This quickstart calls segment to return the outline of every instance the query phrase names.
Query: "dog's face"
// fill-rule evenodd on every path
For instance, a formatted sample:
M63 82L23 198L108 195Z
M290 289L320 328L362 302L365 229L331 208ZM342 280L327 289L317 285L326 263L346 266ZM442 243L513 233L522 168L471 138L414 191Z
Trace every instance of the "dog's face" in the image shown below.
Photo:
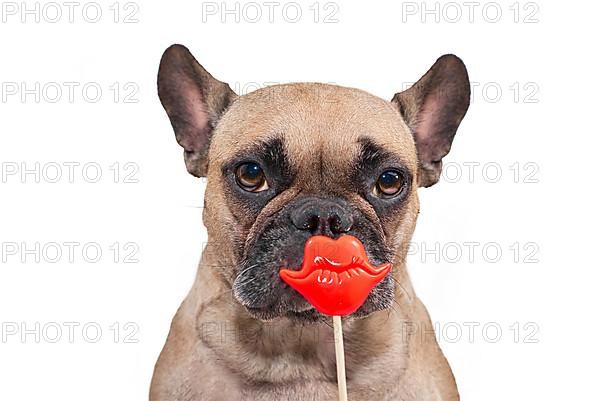
M229 262L220 267L220 273L233 289L235 297L253 316L264 319L282 316L303 319L315 319L319 316L301 296L278 277L280 268L300 268L304 244L310 236L318 234L335 238L348 233L361 240L372 263L392 262L403 266L419 208L416 187L433 185L439 179L442 159L448 152L457 128L469 105L469 84L464 64L454 56L444 56L409 90L396 94L391 103L359 90L323 84L293 84L268 87L243 96L236 96L227 85L216 80L200 66L186 48L176 45L169 48L162 57L159 73L159 96L171 120L178 141L183 147L188 171L197 176L208 176L204 217L210 240L218 243L220 258ZM361 316L389 307L393 303L395 282L392 273L376 286L356 315Z

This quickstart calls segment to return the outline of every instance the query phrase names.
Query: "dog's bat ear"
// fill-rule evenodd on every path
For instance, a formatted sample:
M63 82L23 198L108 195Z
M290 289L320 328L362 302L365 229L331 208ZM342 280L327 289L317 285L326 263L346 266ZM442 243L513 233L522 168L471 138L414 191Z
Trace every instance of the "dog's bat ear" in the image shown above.
M208 168L208 150L213 131L220 117L236 96L228 84L218 81L199 64L186 47L175 44L166 49L161 59L158 75L158 94L161 102L172 124L177 141L184 149L184 157L187 169L192 175L199 177L206 175Z
M442 169L442 158L448 154L457 129L469 106L470 100L470 85L466 68L461 59L454 55L444 55L438 59L425 75L409 89L395 94L392 101L398 109L411 130L415 141L420 165L419 172L419 185L425 187L431 186L439 180Z

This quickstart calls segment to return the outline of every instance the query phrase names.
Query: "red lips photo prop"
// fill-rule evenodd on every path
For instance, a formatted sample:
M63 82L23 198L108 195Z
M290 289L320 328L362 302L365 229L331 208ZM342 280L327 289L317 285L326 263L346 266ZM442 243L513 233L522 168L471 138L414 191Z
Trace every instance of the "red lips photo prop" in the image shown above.
M391 263L385 263L377 267L370 264L363 245L358 239L350 235L344 235L335 240L325 236L313 236L307 240L304 250L304 259L300 270L280 269L280 277L289 285L301 294L321 313L331 316L342 316L352 314L363 304L373 287L377 285L389 272L391 268Z

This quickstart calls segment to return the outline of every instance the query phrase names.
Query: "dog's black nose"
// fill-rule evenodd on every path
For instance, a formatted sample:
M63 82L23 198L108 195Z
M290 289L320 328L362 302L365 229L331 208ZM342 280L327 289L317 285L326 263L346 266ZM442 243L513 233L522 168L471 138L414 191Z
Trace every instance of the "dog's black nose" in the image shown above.
M291 220L294 226L300 230L309 231L314 235L319 234L332 236L349 232L351 230L353 223L351 212L341 204L329 199L315 198L306 198L295 208L291 211Z

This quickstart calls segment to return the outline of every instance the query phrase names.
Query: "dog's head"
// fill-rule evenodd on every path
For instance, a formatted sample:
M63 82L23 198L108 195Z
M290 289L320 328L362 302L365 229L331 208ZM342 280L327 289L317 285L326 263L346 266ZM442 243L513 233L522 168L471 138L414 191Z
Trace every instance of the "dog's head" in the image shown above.
M213 78L182 45L174 45L166 50L161 61L158 77L159 97L171 121L178 143L183 147L186 166L191 175L207 177L204 217L210 240L218 242L221 258L231 262L219 271L232 287L236 298L254 316L265 319L280 316L314 318L317 314L302 297L280 279L279 269L301 266L304 244L311 235L320 234L335 238L348 233L362 240L371 263L393 262L403 266L419 208L416 187L433 185L440 177L443 158L448 152L457 129L469 105L470 89L466 69L461 60L452 54L441 57L419 81L408 90L398 93L389 102L359 90L332 85L305 83L272 86L238 97L228 85ZM389 307L394 297L393 273L376 286L356 315L361 316Z

